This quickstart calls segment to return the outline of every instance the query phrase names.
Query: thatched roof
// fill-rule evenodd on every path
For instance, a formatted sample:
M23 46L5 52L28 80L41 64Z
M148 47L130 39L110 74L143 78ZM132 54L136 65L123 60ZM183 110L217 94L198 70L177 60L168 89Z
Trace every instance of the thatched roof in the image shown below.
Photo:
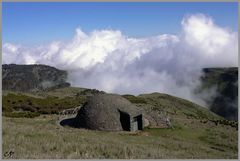
M135 116L139 114L140 114L138 107L132 104L126 99L120 96L121 95L109 94L98 94L88 99L87 103L80 109L75 119L75 122L76 126L96 130L116 131L123 130L120 120L120 111L123 112L127 113L131 116Z

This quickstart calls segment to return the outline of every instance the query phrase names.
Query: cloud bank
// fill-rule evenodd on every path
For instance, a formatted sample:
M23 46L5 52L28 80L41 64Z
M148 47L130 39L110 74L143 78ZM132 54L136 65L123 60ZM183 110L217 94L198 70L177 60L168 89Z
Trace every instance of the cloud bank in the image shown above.
M80 28L76 29L76 33L73 39L69 43L56 41L48 45L30 47L8 43L3 44L3 63L28 64L45 64L69 71L69 82L74 86L90 88L95 88L109 92L124 94L125 93L135 94L155 92L159 92L166 93L188 99L198 103L204 105L203 101L193 93L194 88L199 84L199 77L201 74L201 69L205 67L225 67L238 65L238 44L237 33L225 28L216 25L211 18L202 14L197 14L184 17L181 23L182 27L182 31L177 35L172 35L166 34L149 37L139 38L134 38L124 35L118 30L96 30L88 34L83 32Z

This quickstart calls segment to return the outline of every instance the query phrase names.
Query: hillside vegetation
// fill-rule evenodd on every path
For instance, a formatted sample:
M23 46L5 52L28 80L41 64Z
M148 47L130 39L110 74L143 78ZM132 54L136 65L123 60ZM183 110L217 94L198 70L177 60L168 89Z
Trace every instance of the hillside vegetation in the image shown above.
M237 159L238 148L237 143L237 132L232 128L228 126L211 124L201 124L198 120L190 119L188 124L184 125L180 120L176 128L172 129L146 129L142 132L137 133L121 132L114 132L94 131L82 129L68 128L57 126L58 116L54 115L44 115L34 119L20 118L3 118L3 155L4 153L7 159L9 152L13 152L12 158L17 159L57 159L89 159L97 158L102 159L106 158L119 159L170 159L213 158L217 159L222 158L228 159L233 158Z
M127 94L122 96L138 107L140 111L151 116L149 119L149 124L143 131L133 132L109 132L89 130L80 128L64 127L59 124L62 120L74 118L76 115L59 115L60 112L66 109L71 109L82 105L86 102L87 98L99 93L106 93L96 89L92 89L56 86L58 87L33 90L19 90L23 87L17 87L16 90L3 90L2 105L3 114L2 133L2 158L7 159L105 159L190 159L238 159L238 122L226 120L225 118L214 113L207 109L192 102L166 94L158 93L143 94L136 96ZM170 120L171 124L170 128L157 128L154 122L163 116L167 116Z
M3 90L24 91L45 90L43 89L51 88L66 87L70 86L70 84L66 82L67 76L67 72L62 70L56 69L56 68L45 65L27 65L5 64L3 65L2 66L2 76Z
M26 116L15 116L5 117L9 115L3 116L3 158L26 159L40 158L43 159L63 159L110 158L135 159L140 158L144 159L157 158L169 158L173 159L186 158L237 158L238 147L237 140L237 122L228 121L204 108L186 100L168 95L159 93L145 94L139 96L125 95L124 97L128 99L136 105L147 111L154 111L158 118L160 113L164 113L169 116L171 120L172 128L161 129L151 126L146 128L141 132L112 132L94 131L60 126L59 123L64 117L56 114L51 114L53 110L61 110L60 106L56 106L55 103L64 104L64 108L69 108L83 103L85 94L97 94L96 90L72 88L63 88L46 92L46 97L42 96L42 92L29 93L9 92L5 92L3 99L3 105L9 105L4 108L3 115L6 109L13 109L9 113L14 114L18 113L16 106L12 106L12 101L19 102L19 99L28 104L30 99L32 103L32 107L37 110L32 112L41 114L28 119L27 113L29 113L28 109L22 109ZM46 108L48 114L44 114L39 111ZM75 116L64 116L67 118ZM10 98L10 102L6 101Z
M234 67L230 68L205 68L203 71L204 73L201 79L202 85L200 88L200 91L208 90L212 88L216 88L215 95L211 98L205 98L209 105L210 110L219 115L229 120L237 120L238 118L238 69L237 67Z
M98 93L102 93L102 91L99 91L95 89L88 89L69 87L64 87L66 88L62 88L44 91L37 91L29 93L9 91L3 91L3 101L2 108L3 114L4 116L15 117L24 117L24 116L28 117L39 116L39 114L57 114L63 110L66 109L74 108L82 105L86 102L86 98L93 95Z

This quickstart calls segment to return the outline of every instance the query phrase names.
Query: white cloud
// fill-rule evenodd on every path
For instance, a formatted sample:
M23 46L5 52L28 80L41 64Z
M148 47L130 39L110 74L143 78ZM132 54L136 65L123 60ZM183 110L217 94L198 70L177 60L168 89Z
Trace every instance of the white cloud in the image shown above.
M194 47L198 47L198 49L202 51L205 56L212 57L213 57L221 53L223 49L224 49L232 42L230 42L236 35L236 34L228 32L226 29L216 26L211 18L207 17L202 14L196 14L198 15L191 16L184 18L182 22L183 28L185 35L185 41L190 45Z
M109 92L126 93L136 94L150 92L160 92L167 93L195 101L195 102L202 103L200 99L191 92L198 83L198 79L201 73L200 70L204 67L208 67L237 66L238 45L237 33L230 31L215 24L211 18L201 14L197 14L184 17L182 21L182 32L178 35L170 35L166 34L143 38L135 38L127 37L117 30L96 30L88 34L83 32L80 28L76 29L76 34L72 41L65 44L62 42L54 42L47 46L35 47L25 47L8 43L3 45L3 63L31 64L36 63L47 64L58 68L67 70L69 73L69 81L75 86L95 88Z

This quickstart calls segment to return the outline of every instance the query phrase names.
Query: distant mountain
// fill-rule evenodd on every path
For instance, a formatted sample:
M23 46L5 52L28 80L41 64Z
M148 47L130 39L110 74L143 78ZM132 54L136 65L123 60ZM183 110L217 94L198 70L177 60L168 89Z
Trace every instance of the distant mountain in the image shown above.
M67 76L67 72L62 70L56 69L56 68L45 65L27 65L6 64L2 65L2 86L3 90L18 91L22 91L24 92L29 91L33 91L44 90L50 88L66 87L70 86L70 84L66 82Z
M206 100L209 104L210 106L210 110L217 114L226 118L226 119L233 120L238 120L238 68L236 67L231 67L229 68L207 68L203 69L204 74L201 78L202 83L201 90L209 89L213 87L217 88L216 89L216 95L212 98L206 98Z

